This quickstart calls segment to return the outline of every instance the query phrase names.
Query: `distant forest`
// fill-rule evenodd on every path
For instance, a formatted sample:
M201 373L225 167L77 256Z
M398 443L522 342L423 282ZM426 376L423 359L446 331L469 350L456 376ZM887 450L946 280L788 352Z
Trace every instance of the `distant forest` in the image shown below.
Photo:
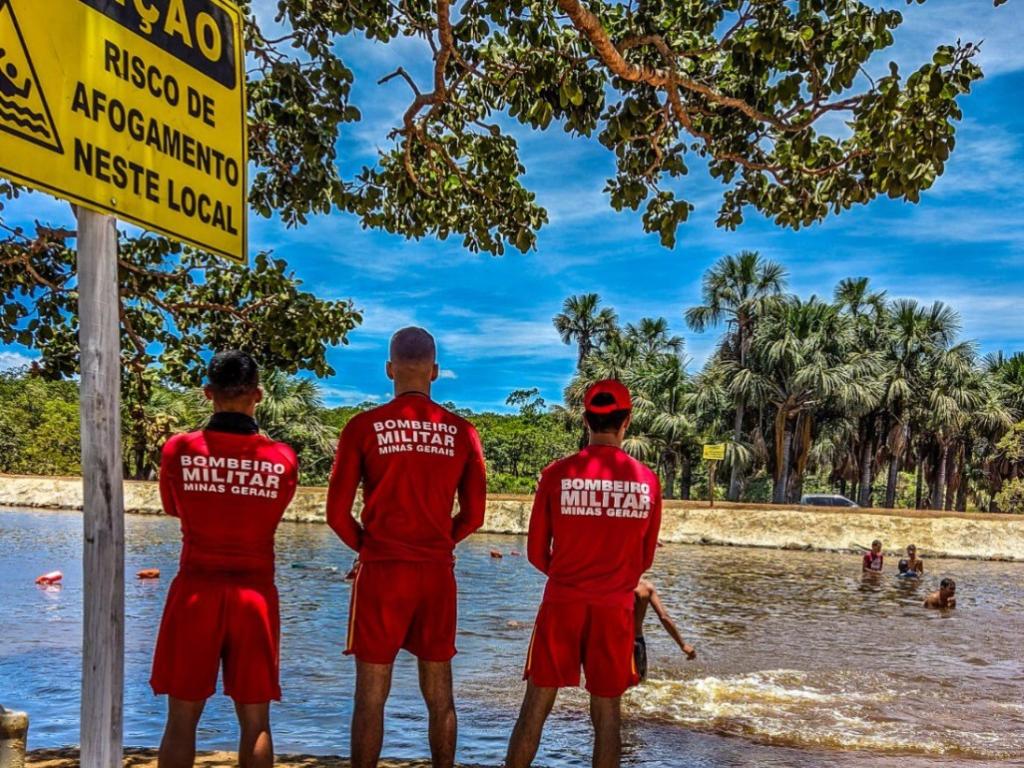
M707 464L700 458L703 443L727 443L726 459L717 474L716 497L740 501L794 504L805 493L840 493L865 506L1024 513L1024 353L979 355L976 344L960 338L960 320L953 307L890 297L863 278L844 279L829 298L788 294L785 268L750 251L722 259L704 275L702 303L681 312L691 333L718 332L717 349L699 371L691 372L684 342L665 318L642 318L626 325L595 293L569 297L553 321L564 342L577 347L577 369L559 404L547 404L536 389L512 391L506 402L509 413L476 413L448 405L477 425L485 449L492 493L530 493L547 463L578 448L583 434L580 406L585 388L598 378L619 377L634 393L636 413L624 448L659 472L667 498L707 498ZM75 474L79 472L78 397L74 381L50 381L31 368L0 374L0 472L16 474ZM294 445L300 456L304 484L326 483L338 433L352 415L375 404L326 408L317 381L272 371L264 379L265 396L257 415L266 434ZM156 384L144 402L125 405L123 444L127 477L154 478L162 444L172 433L202 427L210 409L198 390Z

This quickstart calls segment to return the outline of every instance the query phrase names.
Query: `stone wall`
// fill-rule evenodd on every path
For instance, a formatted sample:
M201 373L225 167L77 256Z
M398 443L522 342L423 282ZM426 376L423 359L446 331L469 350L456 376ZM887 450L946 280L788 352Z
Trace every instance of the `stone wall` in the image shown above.
M880 510L838 510L762 505L721 504L710 510L705 502L686 502L666 501L661 538L667 542L849 551L868 544L877 537L883 541L886 551L893 552L914 541L924 555L1024 561L1024 516ZM0 475L0 507L78 510L83 504L80 478L17 477ZM529 496L490 496L488 502L484 532L522 534L527 530L531 501ZM326 492L325 488L300 488L286 514L286 520L305 523L323 523ZM156 483L130 481L125 483L125 505L128 513L159 514L161 509Z

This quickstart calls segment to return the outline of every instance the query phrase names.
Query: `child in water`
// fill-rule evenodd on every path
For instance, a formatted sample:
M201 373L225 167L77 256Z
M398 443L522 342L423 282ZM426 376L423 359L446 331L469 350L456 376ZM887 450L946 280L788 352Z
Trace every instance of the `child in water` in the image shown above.
M634 659L641 682L647 678L647 651L643 628L644 621L648 607L653 608L663 627L677 644L690 661L696 658L696 651L693 646L685 642L673 621L661 602L655 587L649 580L641 579L634 592L634 624L635 632Z
M924 567L923 560L919 559L916 554L916 546L913 544L906 546L907 557L900 560L899 565L900 576L907 578L915 578L923 576L924 572Z
M882 552L882 545L881 541L876 539L872 543L871 549L863 555L862 572L867 573L880 573L883 568L884 555Z

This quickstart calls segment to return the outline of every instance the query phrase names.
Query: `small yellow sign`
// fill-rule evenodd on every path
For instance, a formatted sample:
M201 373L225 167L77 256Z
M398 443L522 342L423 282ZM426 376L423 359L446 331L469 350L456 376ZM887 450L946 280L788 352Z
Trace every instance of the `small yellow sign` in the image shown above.
M723 444L705 444L703 447L703 459L715 461L724 460L726 449L726 444L722 443Z
M0 175L242 263L247 262L247 146L242 16L233 3L219 0L0 0Z

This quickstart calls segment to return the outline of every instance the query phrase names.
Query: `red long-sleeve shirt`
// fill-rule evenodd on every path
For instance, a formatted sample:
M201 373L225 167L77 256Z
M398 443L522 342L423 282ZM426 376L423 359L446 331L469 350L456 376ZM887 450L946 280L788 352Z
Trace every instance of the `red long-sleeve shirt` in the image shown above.
M274 570L274 534L283 514L294 495L297 484L297 460L293 450L256 432L256 422L240 414L216 414L209 429L173 436L163 447L159 483L164 512L180 519L183 541L179 573L199 576L246 575L272 578Z
M634 590L643 574L653 563L661 521L661 491L656 473L614 446L592 445L575 454L552 464L542 473L531 514L528 543L529 561L549 577L543 600L550 602L580 601L593 604L632 606Z
M358 551L361 562L388 560L450 562L455 545L483 525L486 497L486 472L480 440L473 425L419 393L406 393L384 405L353 417L342 432L330 481L327 504L327 522L350 548ZM360 523L352 516L352 506L360 480L363 484L364 505ZM457 494L460 513L452 518L453 504Z

